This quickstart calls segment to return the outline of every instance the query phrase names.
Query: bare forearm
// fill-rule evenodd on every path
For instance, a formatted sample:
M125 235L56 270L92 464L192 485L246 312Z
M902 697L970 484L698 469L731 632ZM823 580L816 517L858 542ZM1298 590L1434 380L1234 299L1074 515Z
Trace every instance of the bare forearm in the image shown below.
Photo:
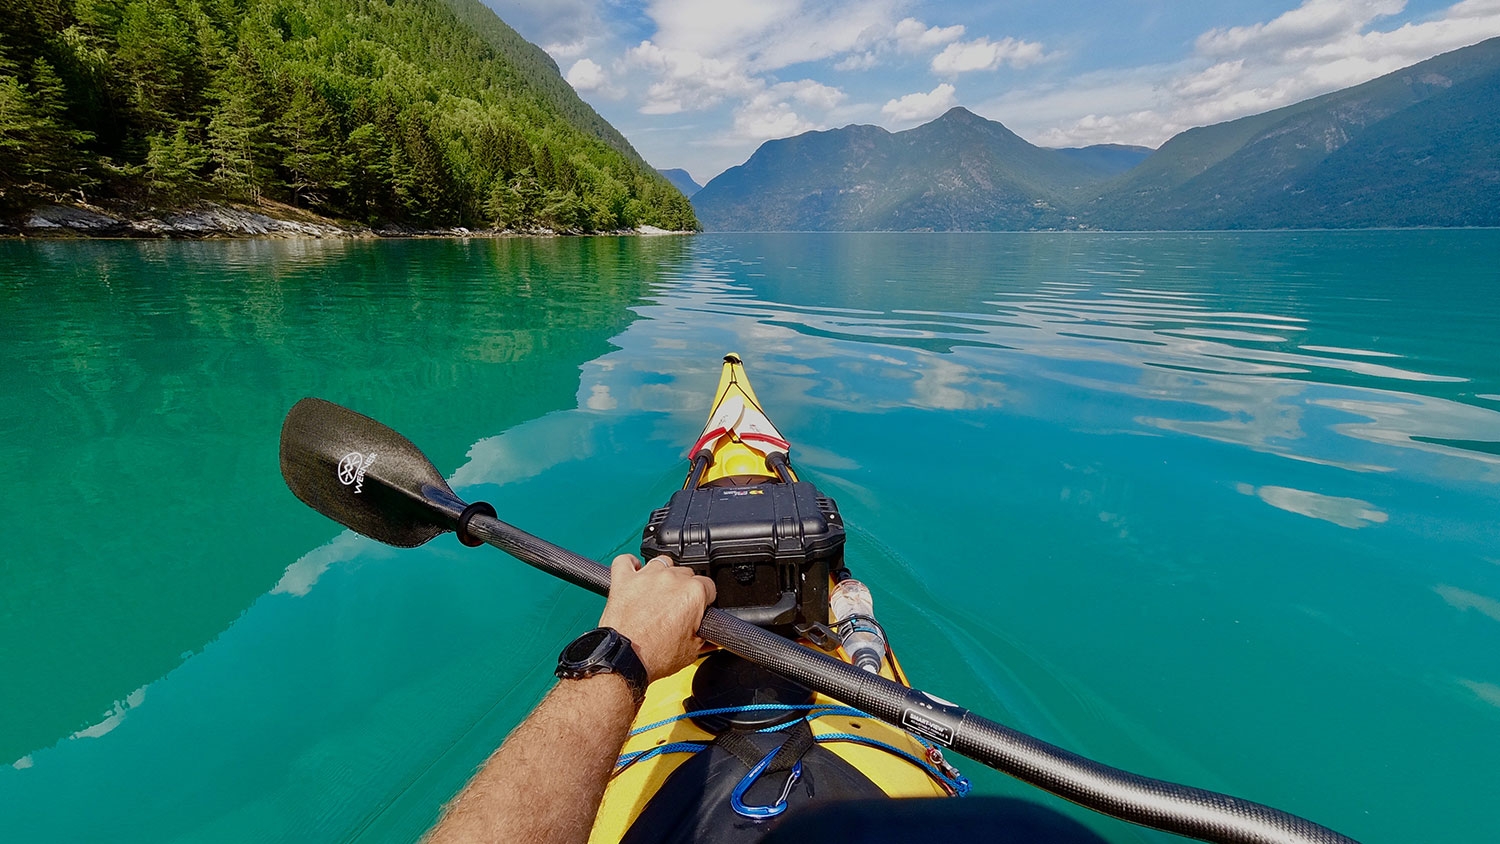
M517 727L449 807L428 838L428 844L499 841L556 844L585 842L589 835L604 791L636 710L628 685L616 674L600 674L585 679L560 681L526 720Z

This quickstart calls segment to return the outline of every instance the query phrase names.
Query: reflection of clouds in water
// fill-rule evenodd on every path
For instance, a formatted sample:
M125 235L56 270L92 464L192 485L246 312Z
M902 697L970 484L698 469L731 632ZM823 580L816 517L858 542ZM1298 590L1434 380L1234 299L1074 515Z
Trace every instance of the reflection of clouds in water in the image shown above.
M361 556L380 558L391 556L392 552L388 547L364 538L351 531L345 531L326 544L310 551L286 568L283 575L270 594L288 594L296 596L305 596L332 564L350 561Z
M574 460L585 460L595 453L595 445L590 435L594 422L587 414L569 413L549 414L546 425L524 424L499 435L483 439L475 443L468 452L468 461L456 470L448 481L455 489L482 483L501 484L534 477L556 465Z
M590 394L585 403L586 407L591 410L602 411L613 410L618 406L618 402L612 397L609 385L595 384L590 389Z
M1264 486L1257 488L1249 484L1240 483L1236 487L1237 492L1247 495L1254 495L1275 508L1329 522L1343 527L1356 529L1388 521L1388 515L1370 503L1359 499L1330 496L1309 491L1277 486Z
M1300 345L1300 349L1313 352L1369 357L1390 358L1398 358L1402 355L1385 352L1369 350L1363 350L1340 347L1313 345Z
M1045 397L1046 389L1026 386L1026 380L1051 380L1102 396L1124 394L1150 404L1130 417L1140 432L1165 431L1229 443L1297 460L1364 472L1388 472L1402 465L1394 454L1329 440L1329 432L1360 441L1443 457L1444 472L1500 482L1500 456L1412 439L1416 436L1479 441L1493 440L1500 420L1488 407L1367 385L1364 380L1402 385L1461 383L1462 378L1373 362L1402 357L1388 352L1310 343L1288 348L1300 334L1322 327L1301 316L1231 309L1215 291L1152 290L1144 278L1133 278L1127 287L1109 288L1117 270L1099 270L1100 282L1048 280L1035 288L984 293L985 314L942 309L860 310L762 300L756 288L736 283L727 264L707 257L658 289L657 302L615 342L631 350L651 349L644 362L626 363L632 374L598 380L622 408L699 412L708 401L701 383L713 381L718 355L732 347L751 356L757 374L795 376L799 383L779 385L799 401L876 409L908 407L948 411L1006 406L1027 414L1051 412L1031 399ZM1311 408L1325 408L1358 417L1342 420ZM772 367L797 360L797 371ZM1130 430L1117 422L1103 428Z
M144 699L145 687L143 686L130 693L124 700L117 700L110 711L106 713L104 718L99 722L76 732L70 735L69 739L92 738L97 738L109 733L121 724L130 710L140 706Z
M1248 342L1286 342L1287 338L1281 336L1220 329L1199 328L1162 329L1156 333L1190 337L1194 337Z
M1349 437L1376 443L1414 449L1444 456L1465 458L1466 466L1480 468L1478 479L1493 482L1500 481L1500 455L1415 440L1414 436L1456 440L1490 440L1500 428L1495 412L1460 403L1411 394L1392 394L1372 391L1372 398L1317 399L1309 403L1363 417L1369 421L1341 423L1331 426L1332 430Z
M972 369L946 358L923 354L919 364L919 375L913 386L912 404L922 408L944 410L968 410L999 406L1005 389L1003 384L978 377Z
M1302 428L1303 407L1295 400L1306 390L1303 382L1279 380L1258 380L1146 370L1141 373L1138 385L1118 385L1113 390L1152 399L1189 402L1221 411L1226 417L1216 420L1184 419L1169 417L1140 417L1135 421L1148 426L1252 447L1258 450L1278 452L1290 450L1292 441L1305 437ZM1107 385L1093 385L1102 390Z
M594 453L594 444L588 435L593 423L586 414L561 413L548 416L546 425L521 425L502 434L480 440L470 447L467 461L448 481L456 489L483 483L506 483L534 477L563 462L586 459ZM395 555L398 550L346 530L324 545L309 551L287 568L270 594L306 595L332 565L358 560L385 559ZM608 371L613 365L599 366L600 371Z
M859 470L861 467L859 463L849 458L834 452L803 443L795 443L794 448L798 464L832 472L850 472Z
M1475 610L1496 621L1500 621L1500 600L1444 584L1433 587L1433 591L1452 607L1461 611Z
M1493 683L1472 680L1464 678L1457 678L1459 683L1466 687L1483 701L1500 708L1500 686Z

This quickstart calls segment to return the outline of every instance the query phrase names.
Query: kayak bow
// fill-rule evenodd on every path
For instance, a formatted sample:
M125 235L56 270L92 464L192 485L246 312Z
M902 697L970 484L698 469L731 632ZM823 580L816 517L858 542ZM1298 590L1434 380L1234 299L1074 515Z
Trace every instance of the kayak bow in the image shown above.
M806 725L812 740L874 786L865 796L936 797L967 791L968 784L929 741L761 669L721 649L714 649L680 672L651 684L601 806L590 841L598 843L621 841L628 833L643 840L668 836L669 831L654 827L655 813L642 814L657 795L684 786L671 780L694 756L737 741L740 734L784 734ZM716 529L743 537L755 529L756 519L721 515L726 503L746 499L745 493L770 499L794 485L803 486L789 462L790 444L764 412L737 354L726 355L706 425L689 450L690 467L684 486L667 510L687 501L683 494L702 493L694 502L679 505L707 513L708 544L717 543ZM732 604L737 583L707 551L701 563L677 553L679 564L690 564L723 585L718 605ZM841 619L831 618L827 600L821 601L821 613L806 630L845 663L851 662L829 626ZM734 768L729 775L748 791L777 750L773 749L753 766ZM896 684L907 685L893 654L888 651L879 675ZM837 526L839 551L835 571L817 570L834 591L833 576L848 577L842 566L842 527ZM646 531L648 544L653 542L670 518L657 511ZM791 774L784 771L760 791L771 801ZM734 793L732 810L746 818L767 816L743 808L743 794ZM819 648L818 641L786 630L806 648ZM793 806L806 794L787 786ZM732 556L743 567L747 552L740 546ZM821 783L831 775L820 769L814 778ZM802 763L830 766L826 757ZM710 813L714 807L699 806L696 810Z

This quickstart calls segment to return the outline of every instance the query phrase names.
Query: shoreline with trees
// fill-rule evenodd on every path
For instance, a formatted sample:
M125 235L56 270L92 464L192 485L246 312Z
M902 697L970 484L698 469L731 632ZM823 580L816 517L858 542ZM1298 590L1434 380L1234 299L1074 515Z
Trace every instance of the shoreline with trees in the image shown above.
M0 215L12 233L47 232L201 236L261 226L397 233L484 231L585 233L699 228L690 203L566 86L547 54L521 39L477 0L18 0L19 14L0 20Z

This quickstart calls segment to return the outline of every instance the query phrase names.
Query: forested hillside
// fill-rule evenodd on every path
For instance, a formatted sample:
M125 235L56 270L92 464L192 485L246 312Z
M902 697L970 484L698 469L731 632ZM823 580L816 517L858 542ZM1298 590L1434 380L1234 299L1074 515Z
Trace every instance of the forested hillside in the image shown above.
M652 225L673 230L697 227L688 201L642 161L618 133L576 97L545 53L524 41L475 0L5 0L0 22L0 211L12 212L51 198L169 208L201 200L280 201L322 214L372 223L593 231Z

